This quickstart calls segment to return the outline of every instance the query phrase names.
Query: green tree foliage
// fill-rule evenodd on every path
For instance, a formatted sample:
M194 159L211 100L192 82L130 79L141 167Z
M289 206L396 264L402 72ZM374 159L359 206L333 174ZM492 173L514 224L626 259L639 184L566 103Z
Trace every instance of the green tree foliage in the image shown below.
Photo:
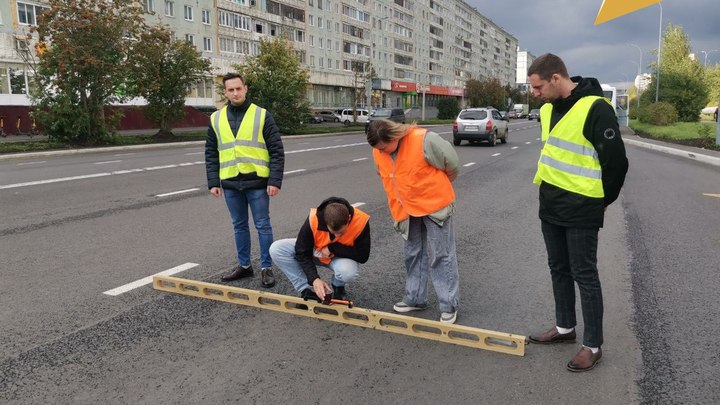
M505 109L507 102L507 94L504 87L500 83L498 79L492 78L493 79L481 80L471 79L466 82L465 93L465 97L467 102L470 107L483 107L492 106L499 109Z
M694 122L698 120L701 109L706 105L708 98L708 92L704 82L704 75L703 68L699 62L689 57L691 50L689 38L681 26L675 26L669 23L664 33L659 71L660 75L660 82L659 101L664 101L673 105L677 111L679 121ZM649 105L655 101L657 82L657 75L652 78L650 85L641 95L641 104Z
M138 42L135 47L135 56L132 60L132 73L130 77L130 93L135 96L143 97L148 103L144 110L145 116L159 126L158 137L172 136L172 124L182 119L185 114L184 107L186 98L194 84L211 73L211 65L209 61L203 58L193 45L183 40L174 40L168 27L157 25L145 29L140 35Z
M437 119L452 119L456 118L460 111L459 103L457 99L453 97L454 98L448 98L442 99L437 102L438 114Z
M309 81L309 72L300 64L300 60L289 41L285 38L277 37L271 40L261 40L258 55L253 57L248 57L244 63L232 66L245 78L248 88L248 98L258 105L268 110L273 116L282 133L295 133L302 125L301 120L309 114L309 104L306 93Z
M640 106L641 107L638 114L638 118L640 122L661 126L666 126L674 123L678 121L678 113L674 106L667 102L659 102Z
M114 132L120 117L107 113L105 107L109 104L123 99L123 88L128 72L128 56L132 54L133 41L128 38L136 37L142 26L142 9L139 2L124 0L110 0L103 2L92 0L49 0L49 9L40 15L38 30L40 42L51 44L41 55L36 81L40 90L32 98L35 109L34 115L53 139L80 144L89 144L101 142Z
M705 70L705 85L708 90L709 97L708 106L717 106L720 102L720 64L715 64L717 65L707 67Z

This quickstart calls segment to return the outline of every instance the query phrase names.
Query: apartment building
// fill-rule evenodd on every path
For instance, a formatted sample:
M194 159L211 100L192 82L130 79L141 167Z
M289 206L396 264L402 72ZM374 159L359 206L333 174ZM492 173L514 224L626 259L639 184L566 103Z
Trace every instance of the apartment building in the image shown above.
M530 66L534 61L536 57L527 51L520 51L518 47L517 54L517 64L516 83L518 88L523 91L527 91L528 75L528 70Z
M197 84L188 98L188 105L215 105L219 102L213 83L247 57L258 54L259 40L285 34L311 75L307 95L313 109L348 108L354 103L358 77L371 70L375 72L374 80L366 81L360 106L409 108L420 104L423 93L429 106L446 97L462 98L465 81L471 78L497 78L504 84L514 84L517 65L517 39L462 0L141 0L149 22L159 21L170 26L176 37L193 43L204 56L210 59L215 70L215 76ZM27 90L31 83L25 64L18 55L26 45L19 39L36 21L37 16L48 4L43 0L11 0L0 4L0 105L29 105Z

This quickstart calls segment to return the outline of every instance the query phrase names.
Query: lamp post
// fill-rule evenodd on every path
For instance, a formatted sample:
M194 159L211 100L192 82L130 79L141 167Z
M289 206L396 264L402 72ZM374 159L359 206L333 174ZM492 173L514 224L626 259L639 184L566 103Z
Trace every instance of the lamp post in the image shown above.
M711 50L709 51L702 51L700 52L704 54L704 65L706 68L707 64L707 59L708 55L714 52L720 52L720 50Z
M638 76L642 77L642 66L643 66L642 62L643 56L643 52L641 48L637 45L630 43L627 45L632 46L638 49L640 53L640 57L638 67ZM639 86L639 82L638 85L637 94L637 98L638 110L640 107ZM633 61L633 63L637 63L635 62ZM642 80L641 78L638 80Z
M657 103L659 98L659 94L660 72L661 54L662 34L662 2L657 3L660 7L659 31L658 44L657 70L656 86L656 90L655 101Z

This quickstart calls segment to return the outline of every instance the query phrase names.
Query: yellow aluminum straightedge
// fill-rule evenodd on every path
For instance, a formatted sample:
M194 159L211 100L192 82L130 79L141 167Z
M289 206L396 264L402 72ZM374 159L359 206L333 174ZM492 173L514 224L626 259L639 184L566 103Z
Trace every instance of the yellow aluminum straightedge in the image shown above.
M522 336L459 325L449 324L417 318L355 307L351 308L341 305L325 305L311 300L305 301L301 298L247 289L166 276L153 276L153 287L158 290L277 311L353 325L465 346L520 356L524 355L526 337ZM308 309L296 308L296 304L305 304Z

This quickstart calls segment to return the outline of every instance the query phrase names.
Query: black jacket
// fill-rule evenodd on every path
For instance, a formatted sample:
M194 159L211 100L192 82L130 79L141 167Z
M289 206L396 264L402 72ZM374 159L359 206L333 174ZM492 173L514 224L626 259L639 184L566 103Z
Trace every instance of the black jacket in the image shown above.
M585 137L594 147L597 152L601 167L604 198L592 198L568 191L544 182L540 185L539 198L540 202L539 215L542 220L561 226L585 228L603 227L604 209L618 198L628 169L628 163L615 112L609 104L603 100L598 100L592 105L582 131ZM570 79L578 83L568 98L554 100L549 129L553 128L558 122L580 98L592 95L603 96L602 88L596 78L583 78L578 76Z
M240 174L233 178L220 181L219 174L219 163L218 140L211 123L207 132L205 150L205 159L208 188L219 187L238 190L249 189L261 189L271 185L281 188L284 169L284 150L279 130L271 114L267 111L265 117L263 135L270 158L270 172L268 178L259 177L256 173ZM236 133L252 101L246 99L244 103L237 107L228 102L227 116L232 132Z
M314 237L308 216L300 230L297 237L295 247L295 257L300 264L308 279L310 285L318 276L317 270L314 260ZM354 246L348 246L338 243L329 243L328 248L335 257L351 259L359 263L364 263L368 260L371 246L370 225L369 220L365 227L354 242ZM327 205L331 203L342 203L348 207L351 217L354 215L354 209L347 200L337 197L330 197L322 202L317 208L318 226L318 230L329 232L324 219L324 210ZM330 234L330 239L334 240L334 235Z

